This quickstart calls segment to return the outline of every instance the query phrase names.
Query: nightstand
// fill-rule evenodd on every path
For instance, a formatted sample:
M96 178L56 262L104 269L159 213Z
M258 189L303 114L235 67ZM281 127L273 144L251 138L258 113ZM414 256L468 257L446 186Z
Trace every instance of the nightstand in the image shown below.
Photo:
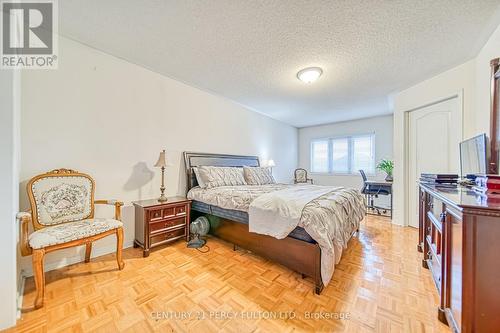
M184 238L189 242L189 234L190 212L191 201L183 197L169 197L167 201L160 202L156 199L144 200L133 202L135 209L135 234L134 247L143 247L143 257L149 256L150 248L169 243L178 239Z

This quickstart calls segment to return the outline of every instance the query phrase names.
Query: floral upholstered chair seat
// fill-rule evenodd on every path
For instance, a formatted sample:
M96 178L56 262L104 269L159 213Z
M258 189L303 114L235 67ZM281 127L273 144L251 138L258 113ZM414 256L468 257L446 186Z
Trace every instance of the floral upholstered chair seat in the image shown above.
M69 222L44 228L34 232L29 237L29 244L31 248L38 249L53 245L65 243L76 240L87 238L111 230L124 226L122 222L114 219L106 218L94 218L73 222Z
M116 258L119 270L124 269L124 262L122 258L123 236L123 224L120 220L122 202L114 200L94 200L95 184L93 178L86 174L69 169L57 169L34 177L27 183L27 191L30 202L31 211L18 214L18 218L21 222L21 255L26 256L31 255L36 289L35 308L43 307L45 286L44 269L44 258L47 253L70 247L85 245L85 263L90 261L93 241L112 235L116 236L117 245L116 252ZM94 218L96 204L112 205L115 209L115 218ZM31 221L34 231L29 235L28 225Z

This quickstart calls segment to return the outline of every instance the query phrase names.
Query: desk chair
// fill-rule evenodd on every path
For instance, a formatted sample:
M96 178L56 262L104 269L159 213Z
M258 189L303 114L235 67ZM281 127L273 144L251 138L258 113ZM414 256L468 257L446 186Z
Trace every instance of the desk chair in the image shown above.
M378 198L379 195L392 195L392 191L385 185L374 183L370 184L364 171L365 170L359 170L363 180L363 186L360 192L365 195L367 212L372 211L376 211L378 215L381 215L381 209L383 213L387 213L387 208L375 206L374 201L375 198ZM391 205L391 217L392 215L392 203Z

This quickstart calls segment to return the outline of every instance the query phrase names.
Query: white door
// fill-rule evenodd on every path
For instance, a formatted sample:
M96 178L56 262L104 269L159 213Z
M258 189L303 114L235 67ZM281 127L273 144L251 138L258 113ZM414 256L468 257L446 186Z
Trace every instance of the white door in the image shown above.
M459 163L459 144L462 139L462 130L461 109L458 96L438 103L409 112L408 160L409 166L408 170L409 172L408 187L409 193L409 226L418 227L418 186L417 182L421 173L459 173L460 168Z

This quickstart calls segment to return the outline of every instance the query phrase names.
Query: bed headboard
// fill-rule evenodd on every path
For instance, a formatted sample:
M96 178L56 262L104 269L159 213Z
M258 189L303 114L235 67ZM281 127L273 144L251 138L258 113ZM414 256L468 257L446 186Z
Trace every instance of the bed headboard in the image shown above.
M259 159L257 156L230 155L224 154L201 153L189 152L184 152L184 159L186 168L187 180L187 188L186 193L192 188L198 185L193 169L193 167L204 166L236 167L251 166L260 166Z

